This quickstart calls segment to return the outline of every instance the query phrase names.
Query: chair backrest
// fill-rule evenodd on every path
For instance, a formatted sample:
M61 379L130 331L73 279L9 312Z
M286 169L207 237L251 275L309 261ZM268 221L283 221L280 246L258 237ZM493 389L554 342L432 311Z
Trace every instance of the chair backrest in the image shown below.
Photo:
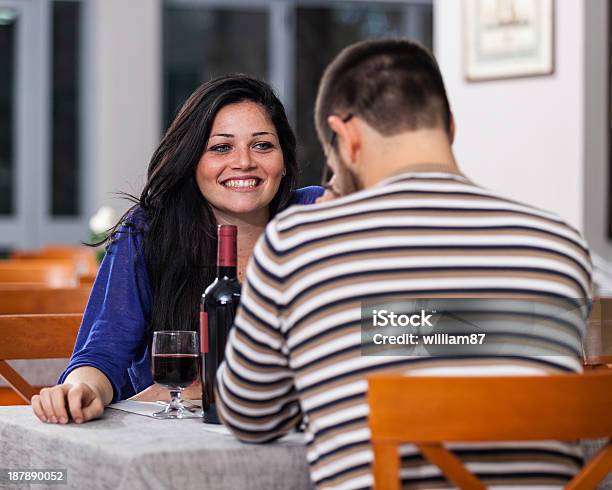
M78 279L78 282L80 286L87 286L91 287L95 281L97 275L92 273L93 274L88 274L80 275Z
M20 359L60 359L69 357L72 353L82 318L82 314L48 314L44 315L0 315L0 374L17 394L23 399L29 403L33 395L37 394L38 390L33 387L10 366L6 361Z
M566 440L607 437L609 441L572 481L567 488L592 488L612 470L612 390L612 372L607 370L582 374L515 377L442 377L377 375L369 378L368 400L370 408L369 420L374 456L374 476L377 489L399 489L399 443L414 443L429 461L439 467L449 481L461 488L486 488L454 454L443 446L442 442L475 442L531 440Z
M4 282L0 281L0 294L6 291L22 290L39 289L47 289L48 287L45 283L41 282Z
M29 261L8 260L0 262L0 283L20 283L24 282L31 283L42 283L49 287L72 287L76 286L77 279L74 264L64 260L41 260L34 263Z
M0 315L15 314L83 313L85 309L92 287L62 288L37 288L4 290L0 292Z
M583 343L584 361L585 368L601 368L612 367L612 297L596 297L593 301L593 306L590 317L588 321Z
M78 274L95 274L98 267L94 249L86 246L56 245L48 245L38 250L14 250L11 254L11 259L24 261L31 260L51 260L58 259L69 260L74 264Z

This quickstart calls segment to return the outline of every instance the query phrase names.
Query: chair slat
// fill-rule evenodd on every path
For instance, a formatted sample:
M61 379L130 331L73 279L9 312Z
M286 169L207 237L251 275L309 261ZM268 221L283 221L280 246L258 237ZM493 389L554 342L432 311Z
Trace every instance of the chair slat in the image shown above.
M25 402L30 403L31 398L39 391L35 389L4 360L0 360L0 375L7 383Z
M25 400L10 386L0 386L0 406L10 406L25 405L29 404L29 400ZM39 392L42 387L38 386L33 388L35 392Z
M48 315L8 315L0 316L0 360L25 359L42 359L67 358L71 355L82 318L82 314L52 314Z
M583 348L585 356L584 365L586 369L602 369L612 368L612 297L598 297L593 300L592 309L583 340Z
M7 290L0 292L0 315L15 314L36 314L59 313L83 313L91 291L91 287L79 287L77 288L38 288Z
M369 398L371 405L370 424L381 440L388 441L452 442L469 441L530 440L592 438L612 436L612 371L603 370L582 374L518 377L464 377L374 376L370 378ZM494 423L503 419L503 424ZM418 420L418 424L408 422Z
M612 445L609 440L607 445L600 449L596 455L590 460L580 473L576 475L566 487L567 490L576 490L596 488L597 484L605 478L609 474L612 467Z
M418 448L426 459L440 468L449 481L456 485L459 488L468 488L472 490L485 490L486 487L471 473L455 455L440 444L416 444Z
M34 283L43 283L50 287L71 287L76 286L77 277L74 265L69 262L63 260L51 261L37 261L34 263L26 261L0 261L0 283L4 282L15 283L23 282Z
M90 286L94 283L97 276L94 272L90 274L84 274L80 276L79 275L78 281L80 286Z
M70 261L75 267L79 274L95 274L97 270L98 266L93 248L85 246L65 245L48 245L43 248L38 250L14 250L11 255L11 259L21 260L25 261L32 260L49 260L62 259Z
M400 468L400 461L399 446L396 444L373 443L373 450L375 458L373 471L376 479L382 483L376 490L401 490L398 477L390 478L387 475L398 475Z
M49 289L49 286L42 282L6 282L0 281L0 294L6 291L20 290L43 289Z

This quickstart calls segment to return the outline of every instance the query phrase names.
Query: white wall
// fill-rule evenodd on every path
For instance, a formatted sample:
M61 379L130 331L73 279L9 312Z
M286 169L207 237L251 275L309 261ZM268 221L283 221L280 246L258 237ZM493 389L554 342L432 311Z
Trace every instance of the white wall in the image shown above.
M461 1L434 0L434 47L443 74L457 127L455 149L459 164L465 173L477 183L526 203L553 211L576 227L583 229L584 187L584 87L585 49L584 34L585 2L581 0L562 0L556 2L556 68L553 76L472 83L466 82L463 70L462 18Z
M86 74L88 90L85 103L86 149L85 162L89 172L86 186L89 196L87 214L91 215L100 205L110 205L120 213L130 205L111 194L120 191L139 194L145 181L148 162L160 139L161 89L161 11L160 0L90 0L86 5L85 29L90 32L86 35L85 62L90 69Z

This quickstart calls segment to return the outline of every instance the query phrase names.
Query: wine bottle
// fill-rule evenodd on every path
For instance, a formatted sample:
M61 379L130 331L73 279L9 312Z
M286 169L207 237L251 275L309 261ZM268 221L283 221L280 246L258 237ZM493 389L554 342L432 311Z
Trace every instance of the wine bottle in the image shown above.
M224 358L225 345L240 301L240 284L237 278L237 226L225 225L218 225L217 277L206 289L201 298L200 315L200 341L202 356L202 397L203 419L205 423L219 424L214 397L217 370Z

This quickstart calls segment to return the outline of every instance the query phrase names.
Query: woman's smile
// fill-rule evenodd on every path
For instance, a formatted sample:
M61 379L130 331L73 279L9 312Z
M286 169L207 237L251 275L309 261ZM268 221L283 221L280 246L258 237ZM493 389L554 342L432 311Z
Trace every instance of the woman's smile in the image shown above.
M262 178L251 176L241 176L237 177L231 177L221 181L221 185L233 192L252 192L258 190L263 182Z

